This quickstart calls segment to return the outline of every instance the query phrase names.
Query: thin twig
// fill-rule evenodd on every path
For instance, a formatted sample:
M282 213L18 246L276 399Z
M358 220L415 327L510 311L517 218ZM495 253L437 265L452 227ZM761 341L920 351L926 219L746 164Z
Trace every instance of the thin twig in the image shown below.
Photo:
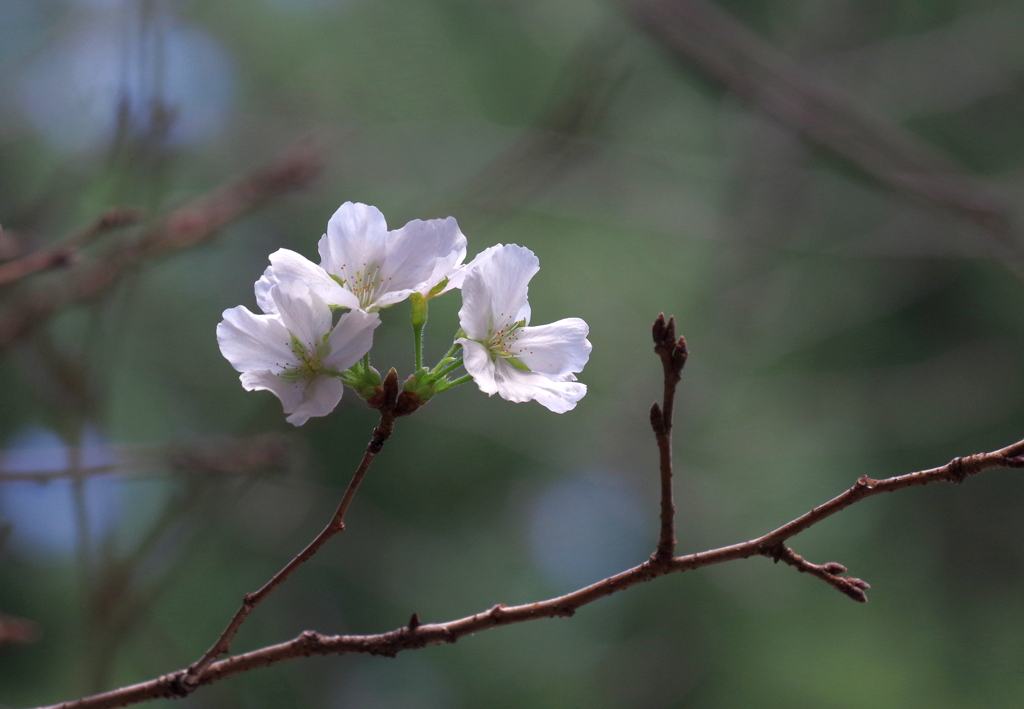
M60 283L35 288L0 311L0 350L38 327L58 312L71 305L94 300L115 286L124 275L143 263L178 250L198 245L213 236L221 227L287 192L306 185L321 171L321 159L311 148L303 147L286 151L269 165L195 200L173 212L133 240L115 244L93 259L71 266Z
M143 217L139 210L114 208L109 210L91 225L66 237L55 244L48 246L16 259L0 265L0 286L8 285L36 273L70 265L77 256L80 250L108 231L118 228L135 224Z
M122 466L114 464L107 465L85 466L77 470L65 469L52 471L48 470L30 471L6 471L0 472L0 483L21 482L29 482L44 484L58 480L82 477L91 477L111 474L120 470Z
M842 576L846 569L835 562L819 566L807 562L783 545L785 541L838 512L866 498L887 492L939 482L960 482L983 471L1001 467L1024 468L1024 439L1000 450L955 459L940 467L881 480L863 476L847 491L796 519L761 537L731 546L673 558L666 563L650 560L616 575L563 596L520 606L497 605L485 611L445 623L425 624L414 622L386 633L371 635L329 636L308 630L290 641L212 662L198 681L199 686L210 684L244 672L292 659L313 655L367 654L393 656L402 651L455 642L461 637L492 628L545 618L570 617L581 607L630 587L671 573L688 571L740 559L761 556L781 560L805 572L811 573L852 596L836 579L846 579L846 585L864 590L868 585L860 580ZM184 669L152 680L44 709L113 709L159 698L181 697L191 691L182 685L189 670Z
M673 498L673 469L671 432L673 421L674 397L688 353L685 340L682 336L677 339L674 318L669 318L666 324L663 312L655 321L652 333L655 344L654 350L662 360L664 378L662 406L656 403L652 406L650 418L657 442L660 460L661 502L661 522L659 542L653 558L658 561L667 561L673 557L676 545L674 526L675 508Z
M209 667L220 657L229 653L232 640L249 615L271 594L333 537L345 529L344 518L366 473L392 432L396 416L395 407L398 396L398 374L392 368L382 383L380 404L381 418L373 433L362 458L337 509L329 522L316 538L261 588L253 593L246 594L241 605L221 635L205 654L181 675L178 682L180 695L186 695L199 685Z
M94 661L91 682L97 692L104 687L120 646L157 600L172 585L171 580L179 574L178 566L189 556L188 549L195 549L210 533L210 520L215 516L223 516L230 502L219 496L215 499L209 494L211 478L227 475L243 475L241 485L234 487L234 500L241 498L254 482L255 476L245 474L280 465L286 450L287 437L276 434L262 434L235 440L225 437L214 437L186 447L171 447L162 454L170 465L180 470L186 486L179 494L166 500L162 511L150 525L134 548L123 556L105 555L106 566L100 576L104 583L97 590L92 607L93 616L102 620L92 640ZM171 538L178 548L178 555L156 572L153 568L154 551L165 550ZM186 525L188 516L194 518L200 524Z
M160 697L182 697L194 689L249 670L301 656L358 653L393 656L400 651L451 642L477 631L540 618L571 616L579 608L598 599L660 576L758 555L782 561L800 571L814 575L858 601L865 601L866 582L845 576L846 568L834 561L820 566L807 561L784 544L787 540L832 515L871 495L940 481L959 482L986 469L997 467L1024 467L1024 440L996 452L955 459L943 467L882 480L862 476L853 487L821 506L759 538L731 546L681 557L667 557L657 554L643 564L564 596L526 605L509 607L499 604L486 611L445 623L423 625L415 613L408 625L388 633L366 636L327 636L309 631L288 642L224 659L217 659L229 651L232 639L250 612L332 537L344 528L343 518L366 471L393 430L395 417L415 411L414 403L399 404L397 372L390 371L377 395L369 403L381 411L381 420L342 501L330 523L307 548L256 593L247 596L238 612L212 648L192 667L150 681L59 706L66 707L118 707ZM652 418L658 438L669 436L675 389L686 357L685 341L675 339L674 322L660 315L654 329L656 350L663 360L665 387L662 407L654 406ZM671 446L663 460L663 518L662 541L672 539L671 490Z
M847 571L846 567L836 562L831 562L821 565L813 564L794 552L788 547L783 544L776 548L776 554L772 557L777 561L781 561L795 568L799 571L813 575L831 585L857 602L867 603L867 597L865 591L871 586L861 579L844 576Z

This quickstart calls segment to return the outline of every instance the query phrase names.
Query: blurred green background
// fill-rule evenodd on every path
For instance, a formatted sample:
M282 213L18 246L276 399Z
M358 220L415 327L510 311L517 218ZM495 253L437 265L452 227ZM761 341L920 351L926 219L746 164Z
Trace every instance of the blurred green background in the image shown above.
M534 324L578 315L592 326L587 398L565 416L458 387L399 425L360 491L345 531L255 613L234 642L238 652L289 639L301 632L372 633L395 629L415 612L428 623L561 594L643 561L657 536L657 456L646 416L661 387L648 331L659 310L674 315L690 347L675 423L680 553L748 540L835 496L862 474L886 478L1016 442L1024 430L1024 287L1018 214L1024 151L1024 4L958 0L751 0L677 5L746 32L695 31L710 53L775 49L795 75L871 117L879 133L817 130L780 118L788 103L755 97L771 85L685 56L695 44L668 50L657 29L627 0L221 0L217 2L101 0L1 0L0 14L0 258L12 259L75 232L110 207L140 207L150 221L306 140L325 165L320 179L226 225L213 240L131 269L98 301L70 306L0 351L0 612L33 638L0 645L0 706L49 704L184 668L214 641L246 592L256 590L329 520L376 419L351 393L332 416L292 429L272 394L243 392L213 336L224 308L255 305L252 288L272 251L285 246L312 258L330 215L346 199L378 205L394 229L411 219L456 216L474 254L496 242L528 245L542 262L530 290ZM940 485L867 500L792 540L794 550L815 562L840 561L873 586L862 606L814 579L759 558L660 579L584 608L573 618L526 623L401 656L309 658L261 670L197 691L183 707L930 707L1020 706L1024 699L1024 532L1018 475L994 470L959 487ZM0 290L0 316L23 307L146 225L105 235L68 269L34 276ZM384 312L373 363L411 371L407 303ZM941 167L939 196L913 179L915 161L877 141L877 133L919 141ZM440 358L457 326L458 293L433 301L426 357ZM25 474L80 472L42 484ZM980 213L956 207L982 194Z

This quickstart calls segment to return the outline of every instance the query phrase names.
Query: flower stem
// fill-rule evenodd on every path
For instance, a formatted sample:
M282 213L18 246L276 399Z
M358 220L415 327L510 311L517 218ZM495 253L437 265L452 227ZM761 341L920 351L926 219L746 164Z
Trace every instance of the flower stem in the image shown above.
M447 353L442 358L437 365L431 372L431 374L438 375L442 369L447 368L446 361L453 357L457 351L461 348L461 344L455 342Z
M449 384L445 389L449 389L454 387L468 382L474 380L471 374L467 374L457 379L452 380Z
M463 360L461 357L431 373L438 377L444 377L463 365Z
M415 371L419 371L422 367L423 324L417 327L414 323L413 327L414 331L414 363Z

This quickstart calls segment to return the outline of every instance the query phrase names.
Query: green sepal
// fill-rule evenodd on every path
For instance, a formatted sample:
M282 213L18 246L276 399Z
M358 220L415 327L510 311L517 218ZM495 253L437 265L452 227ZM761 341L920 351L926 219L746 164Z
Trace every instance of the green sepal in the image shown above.
M421 368L407 378L403 386L403 391L409 392L416 395L422 403L426 403L445 387L438 386L441 382L445 381L443 377L439 377L425 368Z
M360 362L341 374L342 381L351 388L364 400L368 400L379 392L382 385L382 378L379 372L372 366L365 366Z

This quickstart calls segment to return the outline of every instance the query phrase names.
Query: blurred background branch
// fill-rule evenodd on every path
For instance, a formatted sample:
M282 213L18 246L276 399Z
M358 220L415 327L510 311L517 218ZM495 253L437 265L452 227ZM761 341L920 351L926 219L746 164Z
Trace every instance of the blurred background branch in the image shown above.
M32 253L7 262L0 265L0 286L4 286L39 272L69 265L80 250L108 231L137 223L141 218L141 214L137 211L125 209L110 209L92 225L78 231L66 237L53 246L40 249Z
M966 172L956 161L931 144L875 112L834 85L818 79L731 16L711 0L624 0L623 4L636 23L671 54L723 84L752 105L813 142L834 152L885 186L949 210L981 226L985 232L999 240L1004 257L1015 270L1020 270L1022 253L1018 241L1019 218L1013 202L994 191L990 185Z
M32 621L21 618L7 617L0 615L0 645L11 644L23 644L32 643L36 641L38 637L38 625Z
M609 28L585 38L567 59L546 106L524 134L483 166L466 183L461 194L449 208L454 215L468 208L485 211L489 218L483 226L493 228L495 224L520 211L586 160L598 154L602 129L614 104L619 99L629 73L629 61L623 57L621 32Z
M0 349L23 336L65 307L97 298L117 283L128 270L178 250L193 247L212 237L221 227L285 193L307 185L321 170L321 158L310 145L288 150L266 166L194 200L163 217L136 237L113 244L93 258L69 269L61 275L60 282L41 285L15 299L0 311ZM95 228L84 230L87 235Z
M268 433L237 439L219 437L186 445L122 447L117 451L117 463L56 470L46 469L9 471L0 467L0 482L33 482L39 484L81 476L114 475L128 478L153 477L170 477L185 471L195 474L219 476L230 475L253 475L283 466L293 454L294 443L282 434Z

